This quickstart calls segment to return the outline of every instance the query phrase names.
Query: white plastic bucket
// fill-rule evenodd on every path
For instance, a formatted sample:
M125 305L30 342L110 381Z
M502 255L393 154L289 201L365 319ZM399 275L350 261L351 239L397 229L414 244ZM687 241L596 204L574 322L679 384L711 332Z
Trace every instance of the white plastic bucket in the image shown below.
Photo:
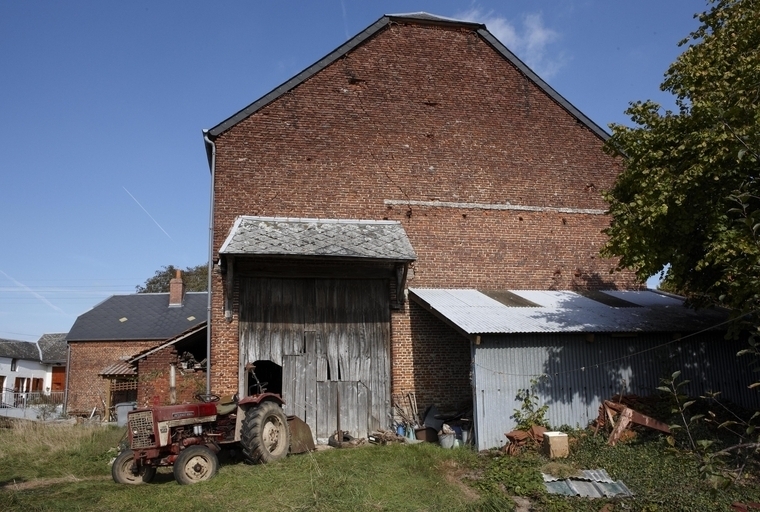
M439 443L442 448L449 449L453 448L455 445L456 438L455 434L445 434L439 436Z

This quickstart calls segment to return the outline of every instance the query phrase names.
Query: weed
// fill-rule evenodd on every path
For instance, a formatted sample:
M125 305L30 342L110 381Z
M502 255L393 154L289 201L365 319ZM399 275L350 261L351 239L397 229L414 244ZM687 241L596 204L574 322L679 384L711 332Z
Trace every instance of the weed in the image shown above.
M517 423L516 430L528 430L531 426L537 425L549 428L549 424L545 416L548 410L548 405L546 404L539 406L539 393L535 390L540 380L537 378L532 378L530 388L519 390L515 399L521 402L519 409L515 409L512 417Z

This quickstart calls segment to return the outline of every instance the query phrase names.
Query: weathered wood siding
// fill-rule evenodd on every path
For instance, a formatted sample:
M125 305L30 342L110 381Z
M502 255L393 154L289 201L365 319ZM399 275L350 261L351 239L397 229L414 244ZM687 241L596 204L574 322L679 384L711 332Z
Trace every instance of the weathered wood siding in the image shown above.
M338 394L340 398L341 428L358 437L364 437L375 428L388 428L390 409L390 313L389 282L383 279L336 279L314 278L294 279L245 277L240 280L240 338L242 363L268 359L283 367L283 395L286 413L298 415L308 423L317 439L327 439L336 429Z

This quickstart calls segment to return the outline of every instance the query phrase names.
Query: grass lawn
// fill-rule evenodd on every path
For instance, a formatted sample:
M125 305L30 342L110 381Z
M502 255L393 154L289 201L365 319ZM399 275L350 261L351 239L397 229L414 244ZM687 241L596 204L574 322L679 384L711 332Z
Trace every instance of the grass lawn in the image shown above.
M548 495L543 489L540 471L549 461L535 452L527 451L515 458L497 453L477 454L468 450L444 450L433 444L415 445L368 446L293 456L272 465L251 466L230 461L223 463L217 476L209 482L188 486L177 485L168 469L161 469L153 483L139 486L117 485L111 479L109 465L124 429L97 427L53 427L29 424L19 428L0 430L0 510L143 510L170 511L295 510L353 511L456 510L511 510L516 505L511 496L521 496L529 500L533 511L600 511L636 510L645 511L729 511L732 501L760 501L760 489L757 485L735 486L723 491L712 491L698 475L697 461L693 457L668 455L665 441L655 436L608 448L601 436L596 438L584 432L571 434L571 456L562 463L581 469L606 469L613 478L623 480L636 497L617 500L571 498Z

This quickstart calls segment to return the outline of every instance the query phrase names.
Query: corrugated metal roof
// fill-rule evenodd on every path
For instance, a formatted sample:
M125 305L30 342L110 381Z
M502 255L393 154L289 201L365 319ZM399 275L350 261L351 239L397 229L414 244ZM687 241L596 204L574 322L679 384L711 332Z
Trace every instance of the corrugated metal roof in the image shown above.
M133 366L127 361L120 360L110 365L99 372L99 375L107 377L110 376L136 376L137 372L134 366Z
M615 481L611 478L603 468L598 470L582 470L579 475L564 479L560 479L543 473L542 474L546 488L549 493L560 494L571 496L598 498L604 497L609 498L619 496L628 497L634 495L621 480Z
M321 256L402 261L411 261L416 259L416 255L402 225L395 221L288 218L242 216L237 218L226 240L219 251L223 254L302 256Z
M711 309L695 311L684 306L682 300L652 291L603 291L613 297L622 299L640 307L613 307L569 291L508 290L536 304L541 307L509 307L476 290L468 289L410 289L410 298L429 310L466 335L486 334L573 332L693 332L713 327L729 319L726 312Z

